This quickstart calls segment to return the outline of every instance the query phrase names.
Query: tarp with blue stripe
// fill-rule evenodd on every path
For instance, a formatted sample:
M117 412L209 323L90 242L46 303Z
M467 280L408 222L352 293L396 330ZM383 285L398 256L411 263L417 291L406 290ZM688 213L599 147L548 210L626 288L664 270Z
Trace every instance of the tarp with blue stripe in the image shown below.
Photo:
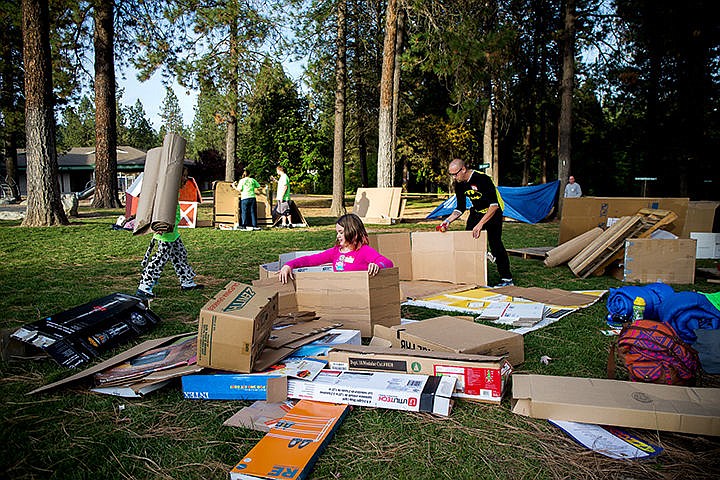
M503 215L526 223L538 223L550 214L554 206L560 182L558 180L545 184L521 187L497 187L505 204ZM429 219L445 217L451 214L456 207L456 198L453 194L425 218ZM471 206L470 199L466 199L466 206L468 210Z

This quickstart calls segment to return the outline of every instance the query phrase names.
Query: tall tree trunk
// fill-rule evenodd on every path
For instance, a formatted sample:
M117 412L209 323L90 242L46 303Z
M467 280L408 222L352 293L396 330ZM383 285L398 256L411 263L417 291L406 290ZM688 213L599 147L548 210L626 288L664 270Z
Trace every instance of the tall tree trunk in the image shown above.
M369 187L369 182L367 168L368 146L368 135L367 128L368 130L366 114L363 108L359 106L357 119L358 137L358 157L360 174L361 186L366 188Z
M490 164L486 172L493 180L497 186L498 182L498 171L499 167L498 162L498 155L497 146L498 148L496 121L491 101L487 107L483 138L483 163Z
M226 147L225 181L231 182L235 180L235 169L237 145L237 136L239 92L238 37L237 20L230 25L229 37L230 45L230 50L231 74L228 80L228 100L229 104L227 120L226 141Z
M393 137L392 132L393 108L393 88L395 64L397 31L397 0L388 0L386 12L386 27L383 52L383 58L380 89L379 124L377 171L377 187L392 187L392 160L394 147L392 143Z
M95 23L93 39L95 55L95 98L96 110L95 133L96 137L95 160L95 190L92 204L93 208L116 208L121 206L118 196L117 173L117 118L115 88L114 53L114 6L112 1L96 1L94 5L94 19Z
M561 40L562 48L562 75L560 91L561 104L558 128L558 177L560 181L560 193L558 205L558 217L561 217L564 201L563 193L571 168L572 106L574 83L575 20L576 22L575 0L566 0L564 15L564 29Z
M49 17L47 0L22 0L23 26L23 60L25 72L25 93L27 184L28 189L27 212L22 226L47 226L59 224L69 224L60 201L53 104L51 57L49 38Z
M525 131L523 141L523 158L522 185L527 186L529 182L530 165L531 161L532 151L532 124L525 125Z
M392 138L391 161L391 187L396 184L395 180L397 140L397 128L400 97L400 82L401 76L400 59L403 49L403 41L405 22L405 13L404 9L399 9L397 17L397 25L395 51L395 59L393 77L393 91L392 114Z
M347 4L345 0L339 0L337 10L336 64L335 75L336 84L335 93L334 130L333 169L333 191L331 207L331 215L338 217L345 213L344 196L344 169L346 92L346 24Z

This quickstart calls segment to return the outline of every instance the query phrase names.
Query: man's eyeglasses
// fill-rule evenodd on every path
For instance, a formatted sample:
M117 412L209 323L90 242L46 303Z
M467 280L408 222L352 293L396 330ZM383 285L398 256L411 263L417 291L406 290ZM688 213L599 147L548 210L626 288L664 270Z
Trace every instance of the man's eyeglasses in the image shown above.
M454 178L465 168L463 167L457 170L457 171L453 173L454 172L448 172L450 176L452 176Z

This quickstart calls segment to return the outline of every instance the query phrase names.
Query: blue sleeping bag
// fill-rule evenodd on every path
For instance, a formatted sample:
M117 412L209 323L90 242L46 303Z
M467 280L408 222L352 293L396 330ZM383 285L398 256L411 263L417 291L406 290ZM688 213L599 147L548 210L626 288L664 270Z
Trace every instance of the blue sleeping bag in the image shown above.
M693 344L697 339L694 329L720 329L720 311L710 302L706 296L700 293L686 291L676 293L664 299L659 308L659 318L671 325L685 342Z
M667 297L672 296L675 292L673 288L666 284L658 282L644 286L625 286L618 288L610 288L607 302L607 310L611 315L621 317L632 318L633 303L636 297L642 297L645 301L646 305L644 319L657 320L661 319L659 312L661 306Z

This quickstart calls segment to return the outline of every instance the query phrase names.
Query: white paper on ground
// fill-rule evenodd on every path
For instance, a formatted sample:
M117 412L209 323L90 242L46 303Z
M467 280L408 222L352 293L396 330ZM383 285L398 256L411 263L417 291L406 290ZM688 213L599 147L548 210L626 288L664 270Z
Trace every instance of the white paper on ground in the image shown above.
M614 459L646 459L660 455L663 451L662 447L648 443L615 427L605 427L597 425L569 421L555 420L547 420L564 431L578 443L593 451Z

